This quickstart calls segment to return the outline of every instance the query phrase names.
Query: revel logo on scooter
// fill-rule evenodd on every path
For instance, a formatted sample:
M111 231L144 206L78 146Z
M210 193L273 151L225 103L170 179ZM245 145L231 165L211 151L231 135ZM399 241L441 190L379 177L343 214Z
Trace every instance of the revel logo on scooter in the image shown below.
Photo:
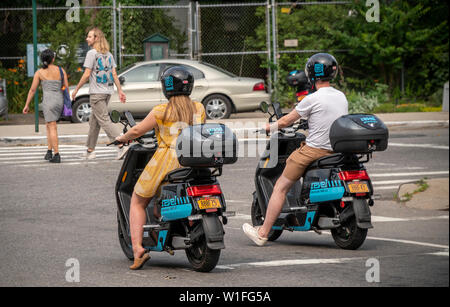
M161 207L161 211L162 221L167 221L179 219L187 217L191 214L192 210L192 206L190 201L189 201L188 197L182 197L174 196L174 197L162 200Z
M345 193L345 189L340 180L331 180L325 179L324 181L311 183L310 198L310 202L313 203L341 199Z
M179 205L184 205L188 204L189 205L191 204L188 198L189 197L180 197L176 196L173 198L167 199L163 199L162 202L162 208L167 207Z

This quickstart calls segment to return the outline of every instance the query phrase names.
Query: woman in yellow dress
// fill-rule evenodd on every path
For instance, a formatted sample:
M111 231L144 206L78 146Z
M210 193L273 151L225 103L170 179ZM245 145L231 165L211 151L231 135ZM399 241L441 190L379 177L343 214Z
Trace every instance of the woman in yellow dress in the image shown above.
M140 269L150 257L142 245L143 227L146 221L146 214L145 210L151 199L155 196L162 181L169 172L180 167L175 149L176 140L182 129L188 126L205 122L205 110L201 103L193 102L189 97L193 87L194 79L192 74L183 67L175 66L166 70L161 77L163 91L169 102L154 107L142 122L130 129L127 133L116 138L118 142L126 143L144 134L154 128L158 143L158 149L146 166L135 185L130 206L130 231L134 256L134 264L129 268L133 270Z

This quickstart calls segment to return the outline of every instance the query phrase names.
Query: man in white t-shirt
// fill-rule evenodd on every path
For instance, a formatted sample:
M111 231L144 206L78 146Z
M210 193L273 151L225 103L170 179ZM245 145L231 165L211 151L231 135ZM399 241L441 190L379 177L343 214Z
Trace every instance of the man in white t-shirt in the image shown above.
M332 55L324 53L319 53L311 57L308 61L306 65L305 71L312 84L315 84L316 92L307 96L287 115L282 117L274 125L267 124L266 131L273 131L290 126L296 121L301 118L308 119L309 134L306 139L306 143L292 153L286 161L286 166L282 174L275 184L268 206L265 218L264 223L261 227L254 227L247 223L243 224L243 229L246 235L258 245L261 246L267 242L268 235L271 229L279 215L285 202L286 195L296 181L302 177L307 167L314 161L322 157L333 153L329 138L329 131L332 124L335 120L343 115L348 114L348 102L344 93L330 86L330 81L337 75L338 65L336 60Z

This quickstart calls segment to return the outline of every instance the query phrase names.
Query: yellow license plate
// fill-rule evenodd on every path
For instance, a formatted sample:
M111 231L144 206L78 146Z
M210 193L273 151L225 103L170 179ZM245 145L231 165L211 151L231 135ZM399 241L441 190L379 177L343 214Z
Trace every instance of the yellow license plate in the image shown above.
M365 193L369 192L369 189L367 184L365 183L350 183L348 184L349 192L352 193Z
M202 198L197 200L198 206L199 204L199 209L206 209L221 208L220 200L217 198Z

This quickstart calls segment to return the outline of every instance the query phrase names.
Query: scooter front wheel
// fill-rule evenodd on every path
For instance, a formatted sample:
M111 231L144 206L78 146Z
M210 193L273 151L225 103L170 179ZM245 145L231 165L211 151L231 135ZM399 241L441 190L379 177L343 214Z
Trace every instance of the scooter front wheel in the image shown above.
M255 195L254 196L251 209L251 217L253 226L259 226L263 225L264 221L264 216L263 218L262 212L257 199ZM281 235L283 231L284 230L272 230L269 232L268 239L270 241L274 241L278 239Z
M126 241L124 235L122 231L121 223L119 217L120 216L117 216L118 232L118 236L120 245L122 250L127 258L132 261L134 260L134 254L132 249L133 248L129 246Z
M185 250L188 259L195 271L202 272L208 272L215 268L219 260L221 250L219 249L215 250L211 249L207 246L206 239L203 234L191 247Z

